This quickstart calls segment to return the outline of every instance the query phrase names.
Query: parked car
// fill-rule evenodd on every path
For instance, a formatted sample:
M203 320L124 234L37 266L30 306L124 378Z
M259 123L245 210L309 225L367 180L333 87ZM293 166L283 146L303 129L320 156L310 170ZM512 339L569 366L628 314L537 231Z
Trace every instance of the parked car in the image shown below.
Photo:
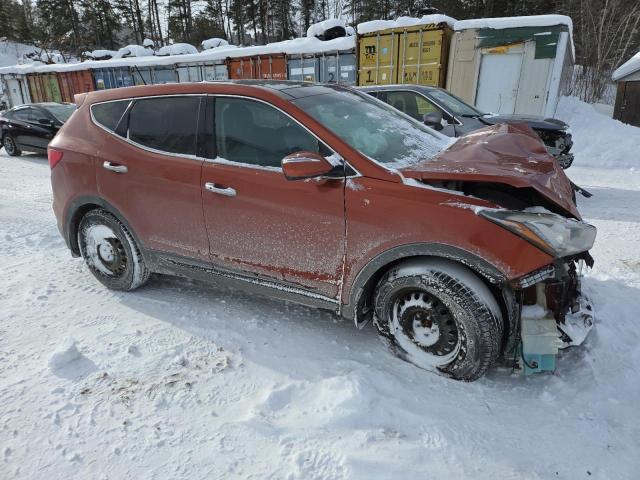
M31 104L18 106L0 114L0 147L4 146L6 153L11 156L20 156L23 151L27 151L45 154L48 144L62 126L69 118L76 108L75 104L65 103L35 103Z
M502 123L524 123L528 125L536 132L547 148L548 152L555 157L563 168L569 168L573 161L574 157L570 150L573 144L568 124L555 118L546 118L538 116L513 114L509 115L499 115L482 112L442 88L413 85L386 85L382 86L363 87L362 90L391 105L412 117L441 132L451 137L457 137L487 126Z
M78 99L78 109L48 147L54 208L60 231L73 255L83 257L91 273L108 288L131 291L147 283L151 271L221 282L263 294L333 311L362 326L371 320L399 355L419 365L460 380L476 380L501 358L512 359L521 344L529 369L548 369L547 363L538 362L529 322L546 322L559 331L566 346L579 343L593 321L580 291L580 264L592 261L588 251L594 242L595 228L583 222L571 196L571 182L529 129L501 124L455 142L365 94L343 86L271 81L153 85L92 92Z

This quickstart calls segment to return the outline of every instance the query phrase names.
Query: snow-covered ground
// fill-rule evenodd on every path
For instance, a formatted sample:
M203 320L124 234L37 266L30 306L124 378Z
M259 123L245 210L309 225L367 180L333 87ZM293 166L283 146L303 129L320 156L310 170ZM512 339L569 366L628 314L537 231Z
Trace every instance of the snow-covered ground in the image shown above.
M581 168L588 147L580 147L576 165L567 172L573 180L594 193L593 199L579 199L584 216L600 229L593 253L597 263L585 283L597 306L598 322L585 347L562 353L556 373L523 378L501 369L472 384L458 383L420 370L391 356L370 326L362 332L331 314L177 278L155 277L148 286L131 294L108 291L95 281L80 259L71 259L56 228L52 209L47 159L32 155L12 159L0 151L0 479L205 479L549 479L634 479L640 470L640 416L637 408L640 388L640 173L636 168ZM577 139L586 133L574 128Z

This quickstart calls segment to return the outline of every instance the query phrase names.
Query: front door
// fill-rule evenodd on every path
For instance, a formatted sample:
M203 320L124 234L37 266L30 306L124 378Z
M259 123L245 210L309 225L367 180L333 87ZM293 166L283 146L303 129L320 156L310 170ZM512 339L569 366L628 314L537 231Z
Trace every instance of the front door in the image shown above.
M287 181L280 168L282 157L297 151L312 151L329 155L328 149L297 122L279 110L263 102L242 98L218 97L210 100L206 121L213 137L215 117L215 145L203 167L202 188L205 221L209 237L212 262L217 266L283 283L334 299L338 297L343 267L345 224L344 201L344 178Z

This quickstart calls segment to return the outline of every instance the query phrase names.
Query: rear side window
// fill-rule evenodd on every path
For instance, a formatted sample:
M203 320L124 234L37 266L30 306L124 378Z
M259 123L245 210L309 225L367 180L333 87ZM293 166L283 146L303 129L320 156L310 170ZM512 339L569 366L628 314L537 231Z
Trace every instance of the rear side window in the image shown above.
M201 98L193 96L183 97L161 97L137 100L131 110L129 116L129 139L141 145L158 150L171 153L194 155L196 147L196 137L199 103Z
M119 122L126 110L130 102L129 100L124 100L122 101L117 101L93 105L91 109L95 121L102 126L114 132Z

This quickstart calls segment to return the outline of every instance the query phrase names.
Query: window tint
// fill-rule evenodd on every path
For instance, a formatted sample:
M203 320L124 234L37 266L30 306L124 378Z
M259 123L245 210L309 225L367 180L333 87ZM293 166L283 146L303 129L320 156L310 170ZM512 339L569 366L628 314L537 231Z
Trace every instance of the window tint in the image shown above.
M130 102L129 100L122 100L124 101L111 102L94 105L91 108L95 121L109 130L115 131L116 128L126 109Z
M321 152L318 140L293 120L275 108L257 101L241 99L218 97L215 102L215 123L217 156L228 160L247 164L274 167L280 167L282 158L292 153L302 151Z
M13 114L13 118L17 120L26 121L31 121L32 119L32 109L30 108L22 108L24 109L15 110Z
M193 96L185 96L183 97L160 97L148 99L137 100L131 110L129 116L129 139L146 147L171 153L190 154L195 154L197 122L200 98Z

